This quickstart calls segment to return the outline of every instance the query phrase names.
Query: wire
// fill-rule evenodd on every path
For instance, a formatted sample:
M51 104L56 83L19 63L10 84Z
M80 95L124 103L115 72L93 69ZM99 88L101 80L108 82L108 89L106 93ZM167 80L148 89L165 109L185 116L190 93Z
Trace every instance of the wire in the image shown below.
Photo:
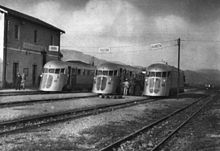
M219 43L220 41L220 40L205 40L197 39L199 40L193 39L181 39L181 41L194 42L202 42L215 43Z
M156 41L158 42L154 41L156 42L151 42L151 44L141 45L130 45L116 46L106 46L105 48L111 48L109 49L114 48L112 49L119 48L129 48L140 47L144 48L142 47L148 47L153 43L165 43L170 42L174 42L177 40L168 40L166 41ZM99 46L74 46L74 48L82 48L87 49L85 48L90 49L88 48L93 49L91 48L96 49L103 48L105 47ZM73 46L61 46L61 49L70 48L72 47L73 49Z

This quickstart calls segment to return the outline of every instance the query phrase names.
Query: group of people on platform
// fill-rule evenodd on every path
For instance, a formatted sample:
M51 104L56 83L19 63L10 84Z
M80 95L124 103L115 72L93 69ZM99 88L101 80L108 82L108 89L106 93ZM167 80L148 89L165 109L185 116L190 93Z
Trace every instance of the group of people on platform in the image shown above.
M122 81L122 85L123 91L122 89L123 95L135 95L136 91L136 84L138 83L135 82L135 78L131 79L128 80L127 77L124 81L123 83Z
M25 73L22 73L22 75L18 72L16 76L15 87L16 90L19 90L22 89L20 88L25 89L25 84L26 78Z

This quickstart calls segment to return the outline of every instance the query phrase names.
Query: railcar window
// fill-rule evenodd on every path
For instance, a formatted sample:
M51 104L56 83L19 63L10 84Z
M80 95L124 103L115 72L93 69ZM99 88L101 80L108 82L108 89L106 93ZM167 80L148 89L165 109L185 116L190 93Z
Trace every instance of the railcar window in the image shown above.
M162 77L166 77L166 72L162 72Z
M81 69L78 69L77 74L80 75L81 73Z
M55 71L55 69L49 69L49 73L54 73Z
M113 76L113 71L109 71L109 76Z
M159 72L156 72L156 77L161 77L161 74L163 73Z
M117 70L114 70L114 75L117 76Z
M58 74L59 74L60 70L61 69L55 69L55 73Z
M102 75L102 71L100 70L98 70L97 73L97 75Z
M75 71L78 71L74 68L72 68L72 74L76 74L77 72Z
M103 75L108 75L108 71L103 71Z
M44 68L44 73L48 73L48 68Z
M155 72L150 72L149 75L151 77L155 77Z
M86 70L84 69L82 69L83 73L81 74L86 75Z
M64 73L65 70L66 69L62 68L60 73Z

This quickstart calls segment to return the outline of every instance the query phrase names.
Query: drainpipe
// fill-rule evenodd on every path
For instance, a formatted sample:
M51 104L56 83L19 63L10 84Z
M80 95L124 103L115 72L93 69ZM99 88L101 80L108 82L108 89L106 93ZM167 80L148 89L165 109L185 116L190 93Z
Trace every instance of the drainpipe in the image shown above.
M7 12L3 12L5 13L5 21L4 36L4 43L3 47L4 45L3 52L3 83L2 87L5 88L6 86L6 75L7 61L7 50L8 36L8 21Z

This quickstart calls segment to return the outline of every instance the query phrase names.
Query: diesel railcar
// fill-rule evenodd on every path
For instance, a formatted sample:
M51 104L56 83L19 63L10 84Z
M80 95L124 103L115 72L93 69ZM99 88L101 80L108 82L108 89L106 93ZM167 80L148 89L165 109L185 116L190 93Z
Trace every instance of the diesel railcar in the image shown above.
M107 62L97 66L95 73L93 87L93 93L95 93L105 95L113 94L114 95L122 94L123 90L123 88L122 83L127 79L130 83L129 95L139 95L142 93L143 89L144 80L144 76L141 72L141 69L139 68L134 67L126 65L119 64L115 63Z
M170 96L176 94L177 94L178 80L178 69L173 66L171 66L167 64L160 63L156 63L151 65L147 68L147 73L145 79L144 91L143 95L150 96ZM184 92L184 85L185 79L184 72L180 70L179 83L179 92Z
M94 75L95 67L93 66L80 61L66 61L68 62L60 61L49 61L44 65L43 72L41 76L41 80L39 90L44 91L53 91L74 90L89 90L91 91L93 83L93 79Z

